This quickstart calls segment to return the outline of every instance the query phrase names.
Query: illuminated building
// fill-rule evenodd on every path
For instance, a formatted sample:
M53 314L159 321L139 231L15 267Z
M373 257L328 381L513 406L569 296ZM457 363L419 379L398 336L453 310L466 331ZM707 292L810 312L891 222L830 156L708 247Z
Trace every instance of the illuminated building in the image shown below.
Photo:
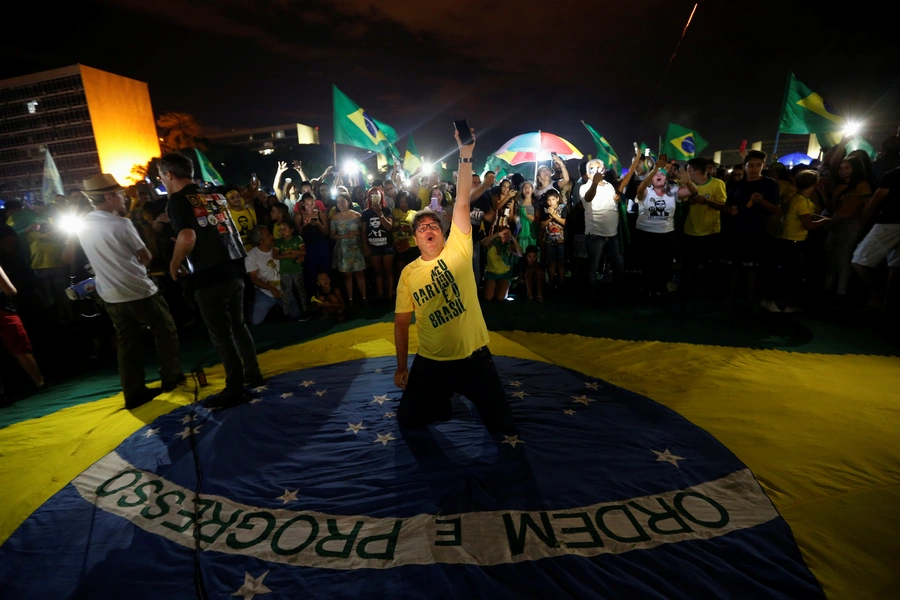
M271 154L276 149L293 147L299 144L319 144L319 129L298 123L253 129L243 129L205 135L210 141L225 145L243 147L264 154Z
M112 173L122 185L129 183L134 165L144 165L161 152L147 84L131 79L82 65L67 67L0 81L0 198L9 200L22 197L25 192L41 190L44 159L43 147L49 148L66 189L80 187L84 178L99 172Z

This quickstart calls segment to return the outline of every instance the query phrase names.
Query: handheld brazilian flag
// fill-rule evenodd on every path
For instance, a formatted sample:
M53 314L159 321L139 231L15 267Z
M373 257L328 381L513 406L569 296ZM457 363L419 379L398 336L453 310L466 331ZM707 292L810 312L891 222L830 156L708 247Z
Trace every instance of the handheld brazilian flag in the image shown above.
M642 156L646 156L646 150L650 150L649 156L655 161L658 155L648 144L642 142L639 147L640 152Z
M47 148L44 148L45 156L45 161L42 179L42 198L45 204L49 204L54 201L56 195L63 195L64 191L60 175L52 156Z
M797 134L823 133L839 131L843 128L843 118L835 112L819 94L814 92L795 77L793 73L789 73L782 111L782 116L778 131L782 133Z
M336 143L356 147L375 152L384 152L397 138L396 132L389 126L373 119L361 108L335 86L333 87L334 123L334 139Z
M403 161L403 169L411 173L415 171L421 164L417 148L412 135L409 135L407 142L405 155Z
M207 157L201 153L199 149L195 148L195 151L200 168L202 180L214 184L212 185L220 186L224 184L224 180L214 167Z
M620 162L617 155L607 140L588 124L582 120L582 123L591 135L597 147L597 158L603 161L604 165L611 168Z
M677 160L689 160L697 155L709 144L695 132L695 131L670 122L662 152L667 152L670 158Z

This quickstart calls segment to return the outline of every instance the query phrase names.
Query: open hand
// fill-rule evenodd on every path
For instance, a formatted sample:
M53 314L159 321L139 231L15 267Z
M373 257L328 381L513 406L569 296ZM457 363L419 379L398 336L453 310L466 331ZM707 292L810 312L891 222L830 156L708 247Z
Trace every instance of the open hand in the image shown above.
M279 175L287 170L287 163L284 161L278 161L277 166L277 171Z

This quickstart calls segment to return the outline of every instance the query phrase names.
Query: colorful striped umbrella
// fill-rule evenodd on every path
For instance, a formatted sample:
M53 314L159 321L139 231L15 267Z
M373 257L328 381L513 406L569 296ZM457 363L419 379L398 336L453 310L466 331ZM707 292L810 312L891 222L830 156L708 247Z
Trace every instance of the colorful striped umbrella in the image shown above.
M583 158L582 153L568 141L556 135L547 132L537 131L516 136L503 145L495 154L499 158L513 165L531 162L537 162L551 159L551 153L555 153L564 158Z

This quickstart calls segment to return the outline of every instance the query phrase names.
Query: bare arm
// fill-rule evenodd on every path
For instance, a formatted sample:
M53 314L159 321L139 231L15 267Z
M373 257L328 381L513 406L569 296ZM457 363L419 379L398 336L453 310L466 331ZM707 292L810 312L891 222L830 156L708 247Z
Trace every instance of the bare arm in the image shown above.
M472 182L472 167L471 158L474 150L475 142L474 130L472 130L472 142L464 146L458 132L454 130L454 136L458 144L461 162L458 167L457 199L453 211L453 222L463 235L469 235L471 231L470 206L470 198ZM468 158L468 162L461 161Z
M394 333L397 362L397 368L394 375L394 382L397 387L405 390L408 378L408 354L409 328L412 321L412 312L395 313Z
M280 202L283 198L283 193L279 185L282 176L287 169L286 162L280 160L277 164L277 168L273 184L273 188L275 191L276 197Z
M878 208L884 199L890 192L889 188L877 188L875 192L865 206L863 210L862 218L863 224L868 223L875 214Z
M641 154L637 152L630 167L624 178L621 181L617 190L619 193L623 193L627 187L631 179L635 173L638 165L641 159Z
M8 277L4 270L0 266L0 291L8 297L12 297L17 294L17 290Z
M178 278L177 273L178 269L193 249L196 243L196 234L192 229L184 228L178 234L170 265L170 274L175 281Z
M563 185L570 183L570 179L568 171L565 163L558 155L554 157L554 161L561 167L561 171L563 176Z

